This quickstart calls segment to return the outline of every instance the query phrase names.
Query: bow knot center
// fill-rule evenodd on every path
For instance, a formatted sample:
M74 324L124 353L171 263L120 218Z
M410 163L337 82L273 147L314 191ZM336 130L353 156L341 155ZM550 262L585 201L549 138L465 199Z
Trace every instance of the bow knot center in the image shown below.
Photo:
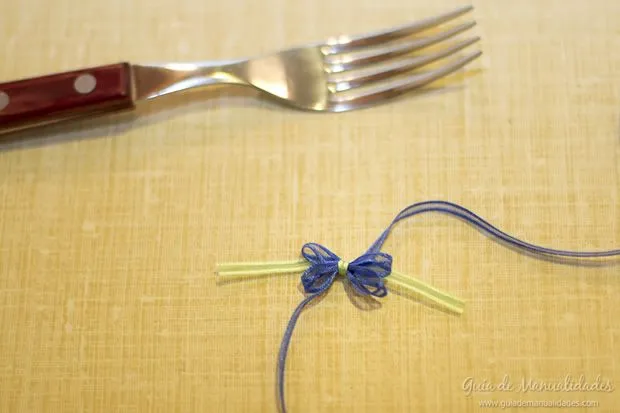
M339 260L337 265L338 273L339 275L343 276L343 277L347 275L348 268L349 266L349 262L346 261L341 259L342 260Z

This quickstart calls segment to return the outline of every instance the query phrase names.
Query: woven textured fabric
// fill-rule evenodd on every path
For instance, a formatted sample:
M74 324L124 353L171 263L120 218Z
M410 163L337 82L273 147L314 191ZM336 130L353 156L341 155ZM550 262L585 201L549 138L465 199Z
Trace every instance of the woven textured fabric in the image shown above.
M3 144L0 157L0 412L274 412L277 351L287 320L302 296L296 274L216 286L214 268L217 261L296 259L299 246L310 240L329 246L343 258L357 257L405 204L443 198L467 206L512 235L536 244L567 250L616 249L620 243L620 2L567 0L503 2L479 0L474 13L484 55L465 72L439 84L445 87L358 112L322 115L291 111L256 99L253 92L223 89L174 97L141 109L139 117L104 118L27 134L50 136L45 140ZM354 306L341 282L297 326L287 361L287 391L289 412L478 412L480 401L591 400L599 402L598 412L614 412L620 404L619 267L577 267L536 260L497 245L458 220L430 214L404 223L385 245L402 272L419 277L468 301L463 316L455 316L398 294L389 294L377 308ZM433 15L463 4L453 1L339 1L231 0L226 2L168 1L0 1L0 80L121 61L193 60L251 55L340 33L363 32ZM506 374L517 385L522 379L557 380L582 374L591 382L598 375L615 383L615 392L493 392L468 396L462 387L468 378L500 382Z

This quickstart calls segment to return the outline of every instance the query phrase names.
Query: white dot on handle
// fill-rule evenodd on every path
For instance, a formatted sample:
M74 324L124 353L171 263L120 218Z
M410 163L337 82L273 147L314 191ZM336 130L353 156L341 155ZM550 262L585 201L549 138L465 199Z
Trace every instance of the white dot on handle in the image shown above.
M74 83L74 87L77 92L81 94L87 94L92 92L95 88L97 84L97 80L93 75L89 74L84 74L77 77Z
M1 111L7 107L10 101L9 96L4 92L0 91L0 111Z

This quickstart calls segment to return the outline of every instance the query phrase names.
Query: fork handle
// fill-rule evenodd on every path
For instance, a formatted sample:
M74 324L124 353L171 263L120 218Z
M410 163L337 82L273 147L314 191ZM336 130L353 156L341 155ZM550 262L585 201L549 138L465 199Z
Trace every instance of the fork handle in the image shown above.
M0 84L0 133L8 131L19 130L69 119L81 118L100 113L120 111L133 108L131 66L127 63L115 64L49 75Z

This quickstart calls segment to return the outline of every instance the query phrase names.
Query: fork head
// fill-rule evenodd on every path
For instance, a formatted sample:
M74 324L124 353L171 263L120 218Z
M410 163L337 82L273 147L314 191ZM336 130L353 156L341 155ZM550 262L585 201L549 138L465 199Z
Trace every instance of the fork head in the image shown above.
M430 34L421 34L444 23L451 21L472 10L471 5L447 13L384 31L356 36L342 36L331 38L323 43L293 48L271 55L250 59L237 64L236 75L244 82L279 99L284 103L299 109L318 111L340 112L377 104L387 99L426 85L456 71L482 54L479 50L457 57L429 70L419 71L432 63L453 55L478 41L478 36L446 44L446 41L473 27L475 22L462 23Z

